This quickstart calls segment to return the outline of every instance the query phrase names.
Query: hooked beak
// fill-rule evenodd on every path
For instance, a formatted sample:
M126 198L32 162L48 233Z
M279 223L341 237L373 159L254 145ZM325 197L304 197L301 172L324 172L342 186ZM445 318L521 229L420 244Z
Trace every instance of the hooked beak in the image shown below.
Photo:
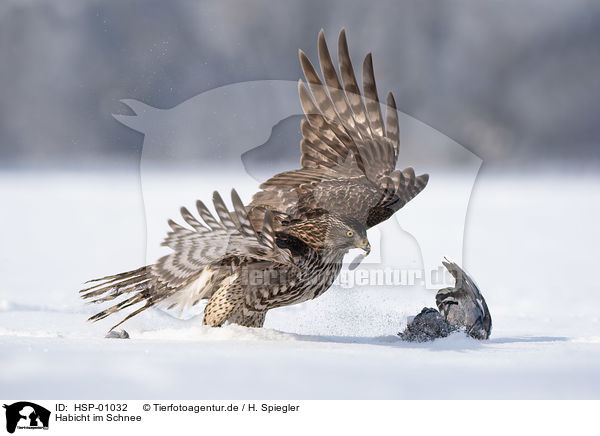
M366 255L370 254L371 248L369 241L366 239L365 239L360 243L355 246L362 249L366 252Z

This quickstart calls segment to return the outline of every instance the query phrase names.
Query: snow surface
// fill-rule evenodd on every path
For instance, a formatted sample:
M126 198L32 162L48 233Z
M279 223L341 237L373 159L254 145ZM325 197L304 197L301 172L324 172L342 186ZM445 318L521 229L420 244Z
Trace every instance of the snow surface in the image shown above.
M194 398L234 399L321 398L600 398L600 320L597 307L599 289L596 248L600 239L600 177L560 175L486 175L476 182L467 217L462 264L478 283L494 319L491 340L480 342L458 334L428 344L404 343L395 336L422 307L434 305L435 290L414 286L390 286L334 287L317 300L269 312L264 330L231 326L215 329L202 326L200 314L183 321L159 310L148 310L124 324L132 339L104 339L113 319L93 325L84 321L99 308L83 304L76 291L89 279L137 267L160 254L160 239L147 241L139 176L126 172L0 172L2 247L0 251L0 392L4 398L54 399L85 398L91 399ZM158 172L144 176L145 201L164 205L164 216L178 217L176 202L185 197L189 206L197 198L208 199L213 187L224 192L236 184L222 175L174 172ZM407 211L422 216L422 226L440 225L439 217L452 212L453 197L461 183L461 175L437 175L442 187ZM408 250L400 242L382 256L390 263L405 262L402 252L426 250L441 243L433 237ZM255 187L244 183L239 191L246 200ZM166 229L162 216L163 229L149 229L149 236ZM403 224L401 211L397 222Z

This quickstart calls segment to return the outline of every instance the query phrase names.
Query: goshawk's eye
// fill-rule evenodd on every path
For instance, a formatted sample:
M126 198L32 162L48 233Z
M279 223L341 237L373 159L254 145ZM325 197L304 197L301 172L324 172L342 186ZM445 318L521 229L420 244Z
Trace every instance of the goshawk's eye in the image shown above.
M354 234L353 231L347 231L346 235L348 236L346 237L353 237Z

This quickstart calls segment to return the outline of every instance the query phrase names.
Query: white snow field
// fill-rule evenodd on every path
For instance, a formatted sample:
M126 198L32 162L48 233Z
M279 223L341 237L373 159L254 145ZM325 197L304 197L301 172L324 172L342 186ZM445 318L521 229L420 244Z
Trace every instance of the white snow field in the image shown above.
M147 310L123 325L132 337L128 340L104 339L105 332L119 317L91 325L85 320L100 308L84 304L77 294L86 280L135 268L159 255L160 234L166 230L166 217L178 218L179 201L190 207L197 197L208 201L214 187L225 193L235 186L246 201L256 186L221 175L198 172L157 172L144 178L147 207L163 208L161 216L149 218L148 255L143 203L138 175L124 172L5 171L0 173L1 229L0 272L0 393L3 398L55 399L141 399L146 398L195 399L393 399L576 399L600 398L600 333L598 259L600 204L600 177L545 173L481 176L476 182L466 221L462 256L455 243L463 239L461 233L443 239L444 216L461 216L461 186L471 182L459 175L431 174L438 187L397 214L397 221L385 226L404 225L403 216L413 217L414 239L370 236L375 255L385 263L420 267L406 258L405 253L444 252L466 268L479 285L493 315L492 339L482 342L457 334L429 343L404 343L395 336L423 306L433 307L435 291L418 286L337 285L316 300L268 313L265 329L250 329L232 325L221 328L202 327L200 314L183 321L158 309Z

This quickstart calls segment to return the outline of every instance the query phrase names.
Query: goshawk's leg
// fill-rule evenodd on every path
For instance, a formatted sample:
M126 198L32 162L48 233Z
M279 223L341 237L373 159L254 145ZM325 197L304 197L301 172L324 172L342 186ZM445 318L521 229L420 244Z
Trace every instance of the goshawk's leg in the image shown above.
M242 305L242 307L233 313L229 318L229 322L237 324L242 326L249 327L253 327L258 328L263 327L265 319L266 314L266 310L260 311L256 311L246 307L247 306Z
M204 313L203 324L215 327L223 325L230 317L233 313L238 311L242 303L242 290L234 283L227 286L221 286L212 296L209 300L205 308Z

